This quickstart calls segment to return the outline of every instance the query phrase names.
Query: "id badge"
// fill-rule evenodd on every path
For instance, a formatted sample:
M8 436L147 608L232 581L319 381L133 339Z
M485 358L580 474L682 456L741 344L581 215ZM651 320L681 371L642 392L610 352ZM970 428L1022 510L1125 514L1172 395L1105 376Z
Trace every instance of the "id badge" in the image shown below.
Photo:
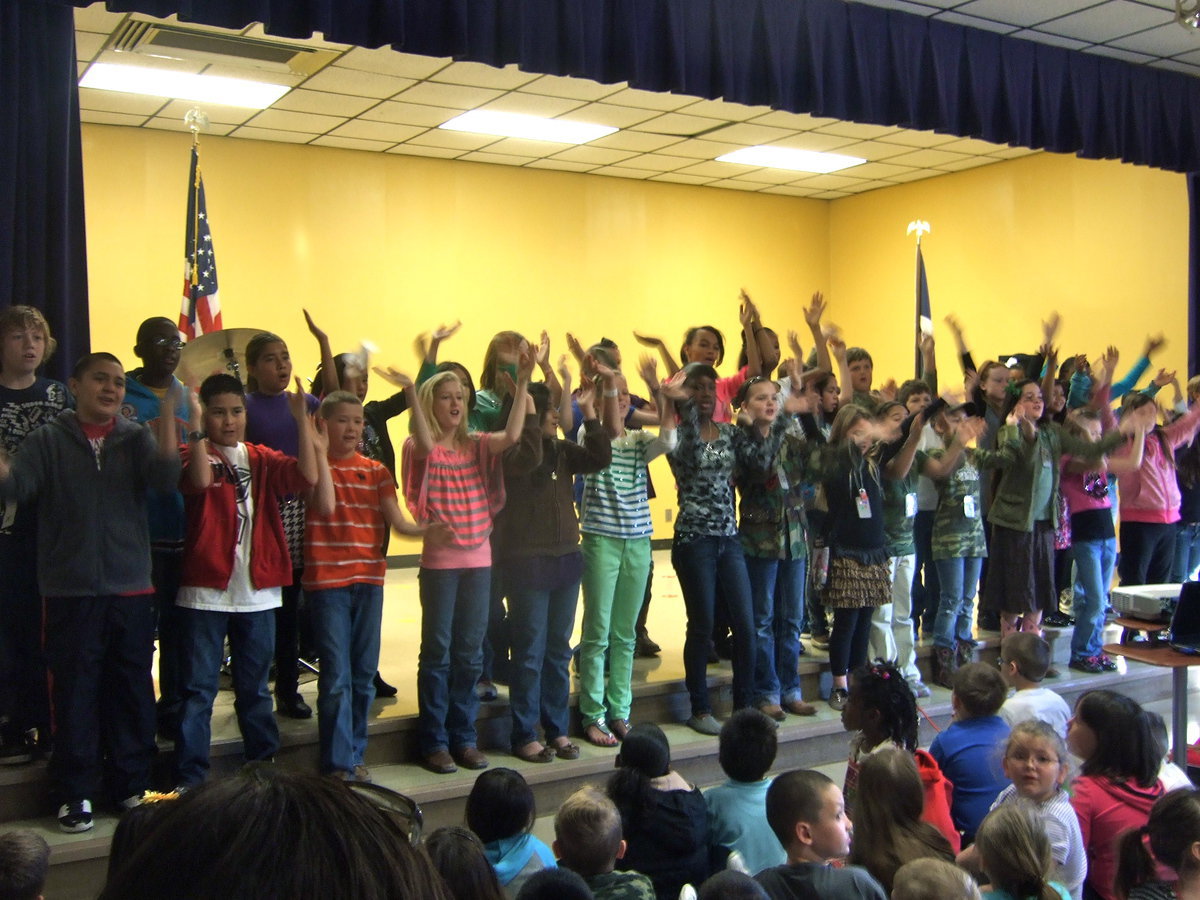
M856 497L856 507L859 518L864 519L871 518L872 513L868 496L866 490L861 488Z
M917 512L917 496L915 492L910 492L905 495L905 516L908 518L914 518Z
M977 517L976 501L974 495L968 495L963 498L963 510L965 518L969 519L973 519Z

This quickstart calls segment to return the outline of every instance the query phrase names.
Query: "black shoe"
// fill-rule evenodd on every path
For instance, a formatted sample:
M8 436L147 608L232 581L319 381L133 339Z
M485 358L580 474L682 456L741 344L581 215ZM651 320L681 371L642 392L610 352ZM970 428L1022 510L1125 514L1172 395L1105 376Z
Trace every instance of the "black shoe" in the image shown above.
M661 647L646 636L640 636L636 638L635 649L635 656L639 658L654 658L658 656L661 651Z
M374 677L375 695L378 697L388 698L397 696L398 689L384 680L378 671L377 671Z
M978 615L978 627L981 630L994 631L1000 631L1000 623L999 614L994 612L980 611Z
M1043 624L1053 627L1068 627L1074 625L1075 620L1070 616L1060 612L1054 612L1045 616L1043 620Z
M276 695L276 709L277 713L286 717L296 719L308 719L312 717L312 709L298 693L287 697Z
M11 740L0 741L0 765L12 766L33 762L36 746L23 734Z
M60 830L67 833L79 833L93 829L93 820L91 804L88 799L71 801L60 806L57 817Z

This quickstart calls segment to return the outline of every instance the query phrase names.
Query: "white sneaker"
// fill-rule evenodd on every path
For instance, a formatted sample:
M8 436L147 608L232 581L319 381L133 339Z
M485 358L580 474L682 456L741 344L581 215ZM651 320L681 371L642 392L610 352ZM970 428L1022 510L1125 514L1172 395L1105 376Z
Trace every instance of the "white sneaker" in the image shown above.
M91 830L93 826L92 808L90 800L85 799L77 801L73 801L63 804L58 811L58 821L60 830L69 833L79 833Z

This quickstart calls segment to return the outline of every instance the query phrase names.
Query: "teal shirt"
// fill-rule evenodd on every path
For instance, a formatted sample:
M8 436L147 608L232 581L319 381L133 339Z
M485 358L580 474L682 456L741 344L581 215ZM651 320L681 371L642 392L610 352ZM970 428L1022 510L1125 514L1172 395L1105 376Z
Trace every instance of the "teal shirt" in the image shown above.
M740 852L751 874L786 863L786 853L766 820L765 799L771 780L765 778L756 782L742 782L731 780L707 790L704 795L708 810L711 844Z

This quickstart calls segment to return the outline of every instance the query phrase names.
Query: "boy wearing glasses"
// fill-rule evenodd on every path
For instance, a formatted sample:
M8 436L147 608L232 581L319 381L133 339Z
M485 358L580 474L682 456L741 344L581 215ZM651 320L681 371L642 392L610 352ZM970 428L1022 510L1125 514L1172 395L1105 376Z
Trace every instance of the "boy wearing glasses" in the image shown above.
M168 740L175 737L181 704L179 686L178 629L175 598L179 588L184 530L183 498L177 488L166 491L152 491L147 499L159 653L159 699L157 703L158 731ZM162 401L170 393L175 401L178 443L183 443L182 435L186 433L187 389L175 375L183 344L176 324L166 317L151 317L138 327L134 352L143 365L126 373L126 395L120 411L125 418L156 430Z

